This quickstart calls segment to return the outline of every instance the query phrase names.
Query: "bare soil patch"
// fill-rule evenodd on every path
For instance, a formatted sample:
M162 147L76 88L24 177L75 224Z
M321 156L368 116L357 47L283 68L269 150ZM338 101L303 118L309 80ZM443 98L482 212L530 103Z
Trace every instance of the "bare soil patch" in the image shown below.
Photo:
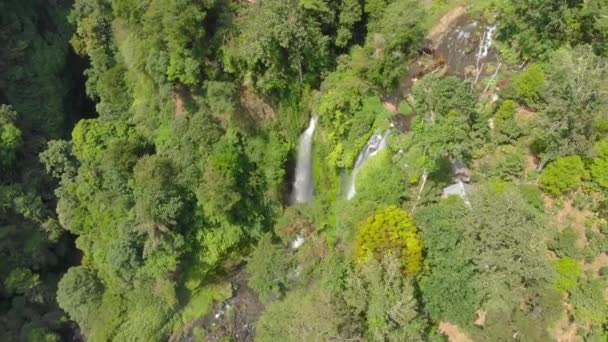
M558 322L553 332L554 339L558 342L573 342L582 341L582 339L577 336L577 326L573 321L572 323L568 315L569 314L564 314L562 318Z
M585 271L590 272L597 274L602 267L608 266L608 254L606 253L601 253L592 263L586 264L585 265Z
M184 118L186 113L184 105L184 101L181 95L177 93L176 92L173 96L175 117L178 118Z
M465 334L459 330L458 326L448 322L441 322L439 326L440 333L447 337L449 342L473 342L473 340Z

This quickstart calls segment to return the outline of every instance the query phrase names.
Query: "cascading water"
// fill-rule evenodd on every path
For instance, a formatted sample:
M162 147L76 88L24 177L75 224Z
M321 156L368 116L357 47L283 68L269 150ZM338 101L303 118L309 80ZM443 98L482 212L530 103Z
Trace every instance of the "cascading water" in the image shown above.
M313 116L310 120L309 126L301 135L299 139L299 143L295 173L295 179L293 184L293 188L290 200L291 204L300 203L310 203L313 195L312 162L312 140L318 118L317 116Z
M483 34L476 57L478 62L488 56L489 50L493 43L494 36L497 26L493 25L487 27Z
M353 198L356 194L355 181L357 173L367 160L377 154L380 150L384 149L387 145L387 139L390 134L390 130L387 130L383 135L376 133L372 135L366 144L357 157L349 182L347 193L347 199L349 200Z

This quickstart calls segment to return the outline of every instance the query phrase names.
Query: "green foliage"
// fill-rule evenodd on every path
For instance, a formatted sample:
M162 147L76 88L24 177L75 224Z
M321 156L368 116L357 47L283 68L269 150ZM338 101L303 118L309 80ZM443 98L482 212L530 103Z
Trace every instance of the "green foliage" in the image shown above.
M61 342L61 337L57 334L49 330L49 329L37 327L30 330L27 336L27 341L34 342Z
M297 290L290 292L283 301L274 302L267 307L256 326L256 341L267 342L280 340L288 342L305 341L319 341L326 340L338 335L338 328L336 320L336 310L331 304L332 299L329 293L321 288L317 287L307 291Z
M17 113L13 110L11 106L4 105L0 105L0 167L5 168L5 169L12 166L16 159L16 153L18 148L22 141L22 132L15 125L17 117Z
M78 122L72 133L73 153L80 161L93 160L107 147L111 139L128 139L134 137L135 131L123 121L116 122L98 119L86 119Z
M513 181L522 178L525 164L525 152L512 145L499 146L493 153L488 154L481 159L480 171L483 176L487 178L498 178L505 181Z
M545 90L542 94L543 102L540 113L536 135L540 148L541 163L546 163L560 157L571 155L587 155L593 151L593 145L601 136L604 131L600 123L606 120L605 106L608 100L608 96L605 91L608 72L608 64L605 59L594 54L591 47L583 45L574 49L562 48L554 53L546 68L547 80Z
M580 157L578 156L570 156L559 158L547 166L541 175L540 182L542 189L554 196L558 196L575 189L578 187L583 179L587 178L587 171Z
M168 228L163 226L174 224L178 216L183 203L178 189L173 181L176 173L170 159L155 155L151 156L145 156L137 162L133 170L134 178L134 193L136 200L136 212L138 222L143 224L150 223L157 226L156 228L163 232ZM150 233L151 239L156 233Z
M395 255L388 254L384 256L380 262L372 258L356 266L354 270L348 273L345 280L344 291L342 295L349 314L349 319L354 320L349 323L350 325L362 319L363 333L369 340L380 341L420 341L424 340L426 322L419 312L419 304L415 295L415 290L410 280L403 277L402 270L403 265Z
M595 148L597 155L590 167L591 175L593 181L605 188L608 188L608 139L605 138L596 143Z
M225 47L226 55L225 63L230 71L239 71L244 77L245 83L266 94L272 93L288 87L293 79L297 79L301 83L310 75L314 80L329 62L329 37L323 33L320 20L314 14L314 10L304 8L298 0L283 1L279 0L259 1L245 8L236 27L237 33L230 43ZM281 18L290 18L290 20L281 20Z
M541 66L535 63L528 66L525 71L515 77L514 84L518 98L522 99L526 104L531 105L535 104L539 100L539 96L542 92L545 85L545 76Z
M280 297L282 288L284 288L287 281L287 275L289 267L289 258L281 247L274 245L270 234L265 234L260 240L247 265L247 270L250 275L248 281L248 285L257 292L263 300L267 300Z
M498 143L512 143L514 142L523 135L522 129L516 120L514 116L516 112L517 106L515 102L511 100L507 100L498 109L494 116L494 124L495 138Z
M519 186L520 192L524 200L529 204L543 214L545 207L544 199L543 194L536 186L528 184L523 184Z
M40 285L41 283L39 275L34 273L30 269L22 268L15 268L10 272L4 280L4 289L10 294L25 294L32 290L35 287Z
M470 86L461 79L454 77L442 77L432 73L417 82L412 91L416 104L416 111L420 114L420 118L414 124L414 141L424 148L424 167L431 172L437 169L437 160L444 157L457 158L463 157L469 149L469 133L475 109L476 97Z
M380 258L386 254L394 254L396 258L402 260L407 274L414 275L421 271L423 258L422 253L424 244L418 236L417 229L412 220L407 212L396 207L391 206L371 216L359 227L356 240L355 253L361 262L373 257Z
M514 78L511 94L504 90L498 109L478 96L475 85L437 71L417 81L404 112L418 114L411 133L392 132L389 147L368 161L357 175L357 195L351 202L339 197L341 171L349 169L371 133L386 130L391 113L383 108L421 45L429 20L451 5L442 0L429 7L416 0L264 0L251 2L163 0L135 1L75 0L69 19L73 28L72 47L88 61L86 92L96 103L98 118L80 120L82 96L78 86L81 60L68 54L69 26L65 20L67 2L26 1L0 4L0 100L14 107L0 106L0 272L3 276L0 303L0 340L57 340L67 320L56 306L54 292L59 274L76 260L70 237L62 236L64 228L76 236L76 247L83 252L80 266L72 267L58 284L57 303L80 325L83 338L93 341L175 340L192 321L208 313L213 301L231 296L229 282L213 285L256 244L247 265L249 285L265 299L267 307L256 326L257 340L356 340L417 341L438 339L438 333L426 323L455 322L476 340L549 340L548 329L561 309L562 291L570 291L577 321L590 326L589 339L605 321L607 314L598 308L600 287L581 279L575 258L591 259L608 248L604 234L588 228L586 250L577 249L578 233L566 228L548 246L561 258L549 263L543 198L535 185L522 185L527 145L531 140L540 159L541 188L554 195L565 194L590 178L585 190L601 202L605 182L606 84L606 6L598 0L561 3L544 1L518 3L500 0L484 5L500 24L499 48L514 65L518 55L533 62ZM320 116L313 149L314 203L284 208L287 169L302 128L310 115ZM449 159L461 158L476 170L469 207L458 197L440 201L441 188L452 181ZM510 97L538 111L525 124L516 121L517 105ZM287 250L284 245L301 234L308 242L297 250ZM63 135L66 122L75 123L71 141L49 140ZM479 308L487 314L483 329L471 325ZM404 209L415 196L416 224ZM284 244L271 240L271 226ZM486 126L494 112L494 131ZM423 170L430 176L421 184ZM604 208L597 211L601 225Z
M214 301L223 301L229 298L232 294L232 289L231 284L225 283L221 283L203 287L192 294L186 306L182 309L181 320L180 324L187 324L197 318L204 316L212 309L212 305Z
M0 60L4 61L0 67L0 102L9 104L20 114L18 126L25 132L32 132L44 136L60 137L64 132L69 115L80 115L77 108L71 108L73 96L79 96L77 91L71 88L69 81L73 73L77 73L77 67L72 70L68 67L69 51L67 45L72 29L65 19L66 13L72 3L62 2L49 3L39 0L30 0L22 2L3 3L0 8L0 20L3 28L1 37Z
M407 197L407 185L399 168L391 161L391 151L385 150L367 161L358 173L356 179L356 187L357 191L356 200L359 202L364 202L383 203L387 205L398 205L404 202Z
M501 38L505 40L519 52L522 58L526 60L537 57L546 57L552 50L564 45L593 44L598 51L605 51L606 38L605 31L601 31L606 22L599 16L593 14L604 13L608 10L605 4L601 1L584 1L556 2L548 0L525 2L495 1L498 11L498 20L500 24Z
M608 306L605 305L604 290L606 286L602 280L596 279L581 281L578 286L571 291L570 303L574 306L574 315L575 319L583 324L593 324L600 325L605 324L608 314Z
M363 14L363 10L361 4L358 0L342 0L340 3L339 26L335 39L335 45L339 47L346 47L351 39L353 38L353 29L356 24L361 21Z
M579 278L582 272L582 268L579 263L575 260L569 257L565 257L553 261L552 264L553 267L557 276L555 280L553 281L552 286L558 290L563 291L570 291L576 287Z
M427 119L433 122L439 118L449 115L449 113L454 112L465 120L469 120L475 111L476 99L476 95L471 89L470 85L461 79L453 76L443 76L436 74L431 74L426 76L417 82L412 90L412 94L416 102L415 103L416 110Z
M572 227L567 227L560 232L556 234L553 240L549 244L549 248L555 252L559 257L568 257L576 259L581 257L581 252L577 244L577 240L579 239L579 235Z
M103 286L93 271L83 266L78 266L69 269L58 284L57 299L59 306L69 314L70 318L74 320L84 327L90 327L94 322L103 291Z
M464 237L460 223L464 218L467 209L462 201L454 196L447 200L421 209L416 212L416 221L420 228L420 233L426 245L425 270L420 281L420 287L425 305L431 317L436 321L446 320L463 326L470 323L475 317L475 312L478 308L481 298L474 285L475 273L473 266L469 263L468 256L462 253L461 241Z
M39 154L40 161L45 165L46 172L55 178L60 179L64 176L68 178L74 178L77 172L77 168L76 161L72 154L72 143L64 140L52 140L48 142L46 150Z
M285 242L293 241L295 237L302 234L307 235L311 234L314 230L314 218L310 211L310 207L304 204L298 204L286 208L282 216L278 219L274 229L275 233Z
M392 2L385 8L381 19L377 22L368 24L369 31L365 46L366 53L371 60L366 67L367 78L382 89L389 90L397 86L399 79L405 72L405 61L414 54L416 45L423 40L424 32L419 19L425 15L425 11L418 1L412 0L401 0ZM370 8L366 5L366 11Z

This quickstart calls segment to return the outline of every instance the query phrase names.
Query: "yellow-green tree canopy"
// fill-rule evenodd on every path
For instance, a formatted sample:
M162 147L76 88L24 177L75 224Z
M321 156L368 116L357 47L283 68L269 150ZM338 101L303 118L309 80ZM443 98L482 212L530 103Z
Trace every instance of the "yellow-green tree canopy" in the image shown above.
M422 269L422 252L424 245L418 234L417 228L407 212L394 206L391 206L376 213L368 218L359 228L356 239L355 252L357 260L364 260L370 257L376 257L380 258L389 253L393 253L404 261L406 273L412 275L416 274Z

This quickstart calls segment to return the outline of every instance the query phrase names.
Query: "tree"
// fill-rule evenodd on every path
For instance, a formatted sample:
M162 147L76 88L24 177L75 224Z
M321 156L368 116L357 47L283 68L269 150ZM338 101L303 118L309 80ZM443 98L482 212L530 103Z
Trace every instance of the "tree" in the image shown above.
M314 15L297 0L269 0L256 2L244 10L236 25L237 33L225 48L227 53L226 65L229 71L240 71L245 78L245 82L264 94L268 94L288 88L294 78L301 83L307 78L317 79L317 75L326 68L328 63L330 38L323 33L321 24Z
M224 136L215 144L212 152L203 168L203 173L198 187L197 196L200 205L204 208L206 215L215 219L234 218L235 211L238 207L237 205L243 198L241 189L245 184L244 182L246 162L244 157L240 138L237 134L231 133Z
M523 135L523 131L515 119L515 115L517 107L516 103L511 100L507 100L499 107L494 116L494 131L497 143L512 143L514 142Z
M528 66L525 71L518 75L516 77L514 81L517 94L518 97L523 100L526 104L531 105L537 103L545 85L545 76L542 67L538 64L535 63Z
M383 256L381 261L371 258L359 264L347 275L342 295L351 319L356 320L362 320L363 332L368 340L381 341L424 341L426 321L419 312L418 303L411 280L404 277L402 271L403 264L395 255L390 253Z
M16 159L16 152L22 141L22 132L15 125L17 117L17 113L13 110L11 106L5 105L0 105L0 167L7 168L13 165Z
M452 197L436 204L417 210L415 218L420 230L420 234L426 244L425 266L419 283L423 298L425 309L429 311L430 317L437 321L446 320L458 325L465 326L475 319L475 312L478 308L482 298L475 286L476 273L468 255L462 253L462 244L464 236L461 224L468 211L462 200L457 197Z
M501 23L499 36L519 52L524 60L529 60L533 58L546 58L553 50L565 45L593 44L597 50L605 51L605 31L601 31L605 26L605 20L600 13L605 13L606 7L602 1L579 1L557 2L548 0L519 2L503 1L494 2L498 8L498 16L497 20Z
M57 179L61 179L64 175L68 178L72 178L76 176L77 170L77 163L72 153L72 143L64 140L52 140L48 142L47 149L39 154L39 159L44 164L48 174Z
M5 289L11 294L20 294L22 295L27 293L37 286L41 285L41 281L39 275L34 273L30 269L24 268L14 268L8 275L4 280L3 284Z
M419 18L424 17L425 11L418 1L412 0L391 1L384 9L381 19L376 22L372 21L368 25L368 34L364 48L369 59L368 65L365 65L367 78L381 89L388 90L393 89L398 83L400 77L405 74L406 60L416 54L416 46L424 39L424 29L420 23ZM365 9L369 9L367 2Z
M446 116L450 113L454 112L466 122L470 120L475 111L477 100L476 96L470 85L462 79L452 76L442 76L435 73L427 75L417 82L412 90L412 95L415 101L415 109L423 116L425 120L433 123L442 117Z
M522 295L521 291L527 288L546 285L551 275L551 271L544 255L546 248L545 233L539 212L524 200L516 189L508 187L504 190L490 185L477 190L471 201L471 207L460 226L463 232L463 239L461 245L461 253L470 259L478 276L475 284L484 300L484 307L490 310L510 308L516 308Z
M556 159L555 161L548 165L541 175L540 182L541 187L546 191L555 196L558 196L574 189L580 184L583 179L587 178L588 173L584 166L583 162L579 156L569 156Z
M116 138L125 139L135 139L136 137L134 128L129 126L125 121L114 121L99 119L85 119L79 121L72 132L72 151L80 162L95 160L101 152L107 148L111 140Z
M547 84L542 94L543 102L539 120L539 126L536 132L541 158L540 169L549 162L559 157L578 154L583 155L589 153L602 132L599 123L608 119L605 109L608 99L607 85L608 75L608 64L605 59L595 55L591 47L584 45L571 49L562 48L553 54L546 71L547 75Z
M134 192L136 204L135 207L138 225L135 230L148 234L149 240L156 244L163 233L169 232L169 227L175 224L178 217L183 206L183 201L178 188L174 182L175 175L175 171L170 160L158 155L147 155L140 159L134 167Z
M342 0L340 4L339 25L335 40L335 45L339 47L346 47L353 37L354 26L361 21L363 14L362 6L358 0Z
M90 327L93 323L95 319L95 314L101 302L101 298L103 291L103 287L96 274L91 270L83 266L77 266L69 269L58 283L57 297L57 301L60 307L67 312L69 316L83 327Z
M332 304L332 297L330 292L318 286L307 290L296 290L289 293L284 300L274 302L267 306L256 325L256 341L264 342L283 341L289 342L306 341L325 341L339 335L337 317L337 313Z
M461 158L469 152L469 135L476 105L476 97L470 86L461 79L454 77L442 77L432 73L416 83L412 91L416 109L422 116L414 124L415 142L424 148L424 166L429 173L437 169L437 160L442 157Z
M369 217L358 229L355 247L355 253L361 262L370 258L381 258L386 254L394 254L396 258L402 261L407 274L414 275L421 271L422 267L422 252L424 244L418 236L417 229L412 220L407 212L396 207L391 206Z
M247 264L247 271L249 275L248 285L257 292L263 300L269 300L281 297L281 292L286 284L289 265L289 258L282 248L272 243L271 235L267 233L262 237Z

